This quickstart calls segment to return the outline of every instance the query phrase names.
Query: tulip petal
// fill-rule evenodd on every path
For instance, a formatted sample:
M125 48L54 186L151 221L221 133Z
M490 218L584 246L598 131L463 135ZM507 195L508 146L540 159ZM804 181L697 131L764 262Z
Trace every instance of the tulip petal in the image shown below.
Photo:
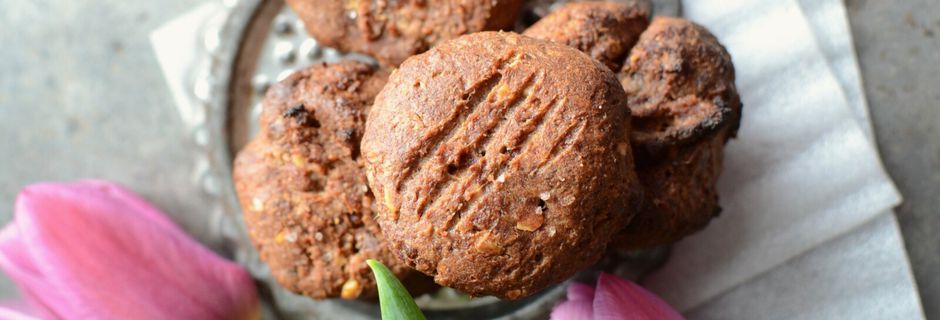
M62 302L61 292L56 290L45 282L37 267L33 263L32 258L29 254L30 250L23 243L20 239L18 228L16 224L10 224L0 231L0 267L11 277L15 280L22 294L34 307L34 313L45 318L61 318L53 309L46 306L46 304L57 304ZM48 292L43 299L38 299L37 292Z
M552 310L550 317L551 320L589 320L593 319L592 301L577 300L579 301L571 300L561 303Z
M610 274L603 273L599 276L593 305L594 319L661 319L668 320L685 318L662 300L643 288L631 282Z
M582 300L593 301L595 292L594 288L588 285L581 283L574 282L569 285L567 289L567 296L568 300Z
M149 318L226 319L252 317L258 312L257 296L250 276L240 266L219 257L191 238L154 207L121 187L107 182L83 181L70 184L37 184L25 188L17 199L15 220L23 247L28 248L32 263L17 262L21 270L31 270L41 275L46 284L36 284L27 277L13 276L16 281L22 280L34 295L41 298L54 312L67 318ZM10 260L21 261L24 253L11 249Z
M554 308L549 319L556 320L589 320L593 319L593 309L594 289L587 285L579 283L571 283L567 289L567 301L563 302Z
M3 302L0 302L0 319L9 320L38 320L42 318L36 316L34 311L27 303L20 301L7 301Z

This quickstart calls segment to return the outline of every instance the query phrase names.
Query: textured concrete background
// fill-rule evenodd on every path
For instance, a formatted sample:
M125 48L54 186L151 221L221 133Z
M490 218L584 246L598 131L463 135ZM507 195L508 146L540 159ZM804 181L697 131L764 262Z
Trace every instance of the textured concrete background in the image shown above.
M0 224L10 220L16 191L30 182L95 177L119 181L146 197L196 235L204 217L201 208L206 208L190 178L192 162L189 143L149 45L148 32L205 0L174 0L129 2L116 0L80 1L72 0L20 1L0 1L0 135ZM879 144L886 165L906 198L897 211L928 318L940 318L940 231L940 182L940 0L885 1L881 0L846 0ZM15 295L10 282L0 278L0 298Z
M881 154L888 170L904 197L904 202L896 210L924 307L927 319L940 319L940 1L930 0L886 1L882 0L847 0L846 3Z
M26 1L0 0L0 159L0 224L10 220L16 192L27 183L45 180L70 180L88 177L110 179L124 184L150 200L195 234L200 233L191 226L204 225L200 208L206 208L189 176L193 162L181 122L148 41L148 34L155 28L203 1L197 0L127 1L78 1L70 0ZM0 279L0 296L7 297L15 293L5 276Z

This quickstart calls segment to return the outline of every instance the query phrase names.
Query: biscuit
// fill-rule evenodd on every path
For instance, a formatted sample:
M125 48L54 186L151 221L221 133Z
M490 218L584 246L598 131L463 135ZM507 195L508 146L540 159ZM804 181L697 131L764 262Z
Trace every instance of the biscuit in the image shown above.
M429 2L421 0L381 1L333 0L286 0L287 4L295 11L304 23L309 34L323 44L343 51L364 53L375 58L383 65L394 67L412 55L423 52L442 41L478 31L511 29L522 7L524 0L450 0Z
M633 215L641 195L632 161L633 157L629 143L630 122L625 93L613 72L582 52L553 42L502 32L482 32L456 38L404 62L377 97L361 144L370 184L377 198L377 219L391 246L408 265L435 278L435 282L474 295L492 295L509 300L523 297L561 281L598 260L611 238Z
M264 98L260 134L239 153L234 164L234 180L250 237L277 281L291 291L319 299L338 297L347 299L376 296L374 277L365 261L373 258L384 263L401 279L408 274L409 268L399 261L386 245L373 213L373 201L359 157L359 147L368 111L376 94L386 81L387 74L360 62L347 61L329 65L317 65L297 72L272 87Z
M611 246L623 249L637 249L670 243L701 229L720 212L716 184L721 171L723 147L727 140L735 136L740 122L742 106L735 84L734 68L729 54L713 35L704 28L687 20L677 18L657 17L639 39L619 75L627 96L633 119L633 132L631 138L638 174L646 192L645 207L619 235Z
M568 3L555 10L532 25L522 34L531 37L548 40L572 47L586 53L604 64L613 71L618 71L621 65L642 32L649 25L650 7L648 2L635 1L629 4L610 2L578 2Z

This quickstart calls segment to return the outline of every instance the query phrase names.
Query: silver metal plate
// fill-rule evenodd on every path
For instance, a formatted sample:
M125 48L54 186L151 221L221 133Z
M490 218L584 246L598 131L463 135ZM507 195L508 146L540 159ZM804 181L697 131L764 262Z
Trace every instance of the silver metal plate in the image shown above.
M205 112L204 120L192 128L194 141L203 153L197 165L197 182L202 185L206 195L217 200L218 207L212 208L214 234L226 239L226 251L249 270L257 280L265 307L265 318L296 319L306 318L327 319L377 319L380 312L375 302L332 300L317 301L288 292L273 280L266 265L261 262L244 229L241 210L232 186L231 167L234 154L243 147L257 131L257 119L261 111L260 101L269 85L310 64L353 59L374 63L373 59L360 54L346 54L319 44L307 35L302 24L294 13L287 9L282 0L225 0L226 11L207 22L204 28L204 48L209 57L204 65L197 66L193 81L193 95ZM449 288L415 299L430 319L545 319L551 309L564 295L566 282L524 299L513 301L504 301L490 297L471 299ZM628 278L636 279L664 262L668 249L662 248L643 252L616 254L570 280L591 281L602 268ZM565 0L530 0L522 20L535 21ZM656 14L677 15L679 0L653 1ZM524 28L526 23L520 23L516 28Z

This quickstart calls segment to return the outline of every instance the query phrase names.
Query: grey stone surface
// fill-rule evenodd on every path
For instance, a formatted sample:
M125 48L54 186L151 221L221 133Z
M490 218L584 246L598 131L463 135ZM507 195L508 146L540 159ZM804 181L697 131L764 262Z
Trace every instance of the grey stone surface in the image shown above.
M932 0L886 1L878 0L847 0L846 4L862 71L879 147L887 168L894 179L905 199L901 206L896 210L928 320L940 317L940 225L940 1Z
M176 112L149 44L148 35L156 27L202 2L198 0L177 0L130 2L113 0L103 1L54 0L50 1L0 1L0 84L0 225L11 220L15 196L20 188L29 183L46 180L71 180L89 177L109 179L122 183L152 201L193 233L192 226L204 225L201 209L205 207L190 178L193 163L183 125ZM5 277L0 283L0 299L16 294Z
M28 183L45 180L72 180L89 176L119 181L149 199L195 235L205 219L202 209L206 207L191 180L192 159L190 146L148 42L147 34L158 26L205 0L176 0L131 2L112 0L86 1L51 0L0 2L0 131L0 225L10 221L16 191ZM897 211L928 318L940 318L940 231L940 145L940 0L883 1L879 0L846 0L879 145L886 164L906 199ZM7 280L0 280L0 299L15 295L15 291Z

